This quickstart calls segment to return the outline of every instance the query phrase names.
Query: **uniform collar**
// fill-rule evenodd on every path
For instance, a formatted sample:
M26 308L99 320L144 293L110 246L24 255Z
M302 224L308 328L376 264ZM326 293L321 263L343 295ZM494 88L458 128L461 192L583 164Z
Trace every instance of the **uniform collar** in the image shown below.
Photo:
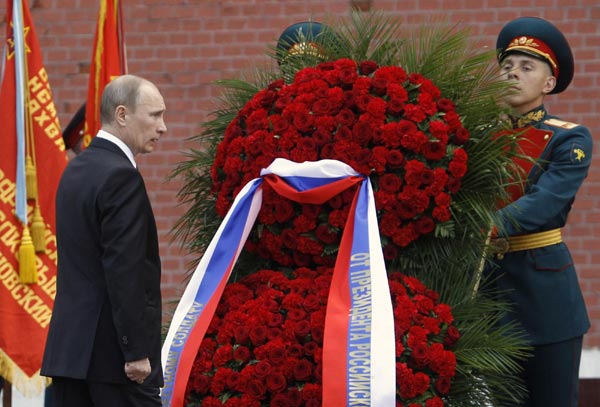
M522 115L515 117L511 116L511 123L513 128L523 128L529 126L534 126L542 121L546 117L547 113L543 105L542 105Z

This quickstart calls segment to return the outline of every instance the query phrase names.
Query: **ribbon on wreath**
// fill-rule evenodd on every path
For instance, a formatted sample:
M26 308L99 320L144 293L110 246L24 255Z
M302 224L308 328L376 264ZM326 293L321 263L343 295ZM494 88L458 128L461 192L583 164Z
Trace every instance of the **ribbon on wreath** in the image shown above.
M395 407L396 382L395 377L395 345L393 311L375 209L374 196L369 178L356 172L349 165L333 160L297 163L277 158L269 167L261 171L261 177L250 181L238 194L192 276L180 300L173 317L162 350L162 359L165 384L161 394L163 405L167 407L182 407L188 380L198 350L234 266L258 215L262 202L262 185L267 182L275 192L295 202L315 204L322 204L348 188L358 185L343 233L332 279L326 313L323 353L323 407L355 406Z

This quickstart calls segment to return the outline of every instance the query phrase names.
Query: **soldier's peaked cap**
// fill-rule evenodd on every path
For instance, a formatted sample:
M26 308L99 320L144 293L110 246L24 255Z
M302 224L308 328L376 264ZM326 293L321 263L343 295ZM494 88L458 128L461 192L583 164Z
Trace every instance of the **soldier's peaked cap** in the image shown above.
M313 21L303 21L288 26L281 34L277 42L277 46L279 57L285 58L286 55L309 54L318 56L320 53L319 47L315 44L314 40L326 27L321 23Z
M324 28L321 23L312 21L306 21L293 24L287 27L281 34L277 43L278 48L288 52L290 48L299 43L307 40L314 39Z
M63 138L65 145L67 149L75 147L78 142L83 136L84 129L85 123L85 119L86 103L84 103L78 110L69 123L63 131Z
M574 61L571 49L567 40L560 30L550 22L537 17L522 17L511 21L504 26L498 36L496 45L499 63L508 55L514 53L521 53L538 58L548 63L556 79L556 87L549 93L554 94L562 92L568 87L572 80L574 72Z

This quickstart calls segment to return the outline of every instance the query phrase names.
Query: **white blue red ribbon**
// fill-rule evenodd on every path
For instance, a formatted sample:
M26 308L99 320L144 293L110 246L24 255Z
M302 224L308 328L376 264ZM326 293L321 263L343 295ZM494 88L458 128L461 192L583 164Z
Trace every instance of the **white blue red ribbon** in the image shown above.
M186 387L195 357L228 279L258 214L262 201L262 185L265 181L279 194L297 202L321 204L354 185L360 184L348 217L334 271L327 309L323 354L323 407L368 406L394 407L396 390L395 369L395 346L393 312L376 217L373 193L369 179L357 173L349 166L339 161L323 160L316 162L295 163L284 159L277 159L255 179L248 183L238 195L190 280L174 314L162 351L165 385L161 394L164 407L183 407Z

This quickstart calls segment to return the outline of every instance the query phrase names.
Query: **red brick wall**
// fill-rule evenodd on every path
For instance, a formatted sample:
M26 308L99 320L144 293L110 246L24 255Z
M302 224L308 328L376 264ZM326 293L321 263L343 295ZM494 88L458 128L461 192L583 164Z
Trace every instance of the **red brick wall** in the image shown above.
M429 18L444 19L469 26L482 47L494 47L496 36L505 21L524 15L539 16L553 21L565 34L571 43L576 60L575 79L568 91L557 97L549 97L547 104L551 111L567 120L587 124L597 142L600 137L600 8L596 0L572 0L566 3L558 0L514 0L507 2L488 0L459 0L452 2L437 0L368 1L328 0L123 0L129 72L144 76L157 83L166 99L168 134L161 140L157 152L139 159L154 206L162 243L161 252L164 271L163 284L165 300L177 299L184 287L184 278L189 262L196 258L181 252L178 243L171 243L170 230L185 208L178 206L176 195L180 186L177 182L166 182L165 178L183 157L181 153L191 147L186 138L199 133L203 122L214 108L220 90L211 83L219 78L237 77L241 71L263 61L268 46L272 46L283 29L292 23L308 19L325 20L327 16L346 16L352 4L361 4L401 16L407 23L418 24ZM98 1L82 0L29 0L61 124L65 126L86 96L89 63L98 7ZM600 275L597 270L600 263L600 228L600 151L596 150L594 165L572 212L566 236L575 258L593 325L585 340L585 347L600 347ZM4 38L7 23L0 23L0 35ZM1 1L0 15L5 16L5 3Z

